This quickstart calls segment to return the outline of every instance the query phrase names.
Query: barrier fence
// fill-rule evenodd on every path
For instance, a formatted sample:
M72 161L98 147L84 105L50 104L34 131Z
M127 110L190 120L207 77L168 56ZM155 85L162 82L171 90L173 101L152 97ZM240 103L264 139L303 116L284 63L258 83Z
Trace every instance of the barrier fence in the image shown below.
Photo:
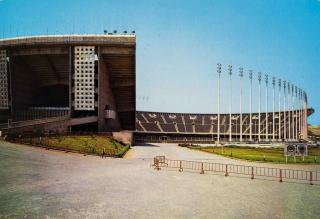
M200 174L204 174L206 171L211 172L217 172L224 173L225 176L229 176L230 174L241 175L246 175L253 179L256 177L264 177L272 179L276 179L280 182L283 182L285 179L290 180L295 180L309 182L310 185L316 184L320 183L320 171L312 171L300 170L288 169L274 168L253 166L239 165L231 164L213 163L193 161L179 160L170 160L165 158L165 156L155 156L153 165L157 171L162 167L171 168L177 168L181 172L185 169L199 171Z

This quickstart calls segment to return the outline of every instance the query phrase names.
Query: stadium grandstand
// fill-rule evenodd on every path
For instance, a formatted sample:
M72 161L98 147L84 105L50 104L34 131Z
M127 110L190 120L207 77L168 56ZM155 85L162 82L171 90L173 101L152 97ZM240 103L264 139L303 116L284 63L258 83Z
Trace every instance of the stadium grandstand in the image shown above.
M53 35L18 37L0 40L0 129L3 134L13 134L17 133L22 135L29 132L37 132L41 133L52 132L87 131L105 133L126 130L135 131L135 64L136 36L133 32L122 34L85 35Z
M185 142L204 143L211 143L217 141L218 127L218 114L200 114L178 113L146 112L138 111L136 113L136 123L135 142L174 142L181 143ZM279 124L279 113L276 113L275 118L275 125L273 128L273 113L268 113L269 122L268 133L266 130L266 113L260 114L261 120L260 133L259 130L259 115L256 113L252 114L251 139L250 138L250 114L247 113L243 114L242 129L242 134L240 128L240 114L231 114L231 118L229 114L220 114L220 141L225 142L239 142L240 140L244 142L282 142L285 140L289 140L289 132L291 132L288 123L286 128L284 128L284 112L280 112L280 117L281 119ZM300 128L297 133L300 136L290 136L292 141L302 138ZM311 115L315 111L312 109L308 109L308 115ZM286 118L292 120L292 116ZM281 130L286 130L286 133L285 133ZM230 117L231 119L231 127L230 124ZM296 110L294 113L298 113Z

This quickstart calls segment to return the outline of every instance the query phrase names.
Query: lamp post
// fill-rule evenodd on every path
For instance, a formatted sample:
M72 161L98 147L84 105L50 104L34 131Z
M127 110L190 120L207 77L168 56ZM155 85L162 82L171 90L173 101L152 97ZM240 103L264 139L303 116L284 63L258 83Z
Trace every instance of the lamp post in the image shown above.
M281 79L278 79L279 92L278 103L278 139L281 140L281 87L282 89L281 83Z
M302 111L302 107L301 94L301 90L302 89L298 88L298 93L299 99L298 97L299 101L299 139L301 139L302 128L301 128L302 126L301 125Z
M217 142L219 145L220 141L220 85L221 69L221 65L219 62L217 65L217 73L218 81L217 79L218 87L217 85L218 93L217 91L218 95L218 105L217 103L218 111L218 123L217 138Z
M291 112L292 118L292 126L291 124L292 132L292 139L295 139L295 126L294 115L295 117L294 112L294 86L292 83L291 88L291 94L292 100L291 104L292 114Z
M241 67L239 68L240 84L240 142L242 142L242 96L243 82L242 84L243 80L242 81L243 77L243 68Z
M273 125L272 127L273 141L275 141L275 77L273 77L272 80L272 100L273 116L273 122L272 126Z
M250 87L250 104L249 102L250 106L250 123L249 127L250 131L250 136L249 141L252 142L252 70L249 70Z
M295 88L295 94L296 100L297 104L296 102L295 115L295 139L298 140L298 108L299 104L298 97L298 89L296 85Z
M268 140L268 74L265 75L266 89L266 140Z
M258 140L260 143L261 139L261 72L258 72L258 76L259 88L258 103Z
M232 123L231 119L232 113L232 65L229 65L228 68L230 90L229 97L229 142L233 141L232 140Z
M286 131L286 124L287 126L286 121L286 82L284 79L283 84L284 91L283 89L284 95L283 109L284 117L284 133L283 137L284 135L284 140L286 141L287 132Z
M291 89L290 82L288 82L288 139L291 140L291 118L290 113L291 115L290 108L290 98L291 100L290 95L290 91Z

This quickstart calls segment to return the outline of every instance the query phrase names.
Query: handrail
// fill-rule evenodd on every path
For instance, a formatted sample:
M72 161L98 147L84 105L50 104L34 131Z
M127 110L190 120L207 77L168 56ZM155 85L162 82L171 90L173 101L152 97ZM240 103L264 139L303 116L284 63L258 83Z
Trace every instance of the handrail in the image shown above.
M308 181L311 186L316 182L320 182L320 171L302 170L292 169L272 168L268 167L252 166L232 164L216 163L203 162L182 160L173 160L167 159L163 156L155 156L153 166L160 171L161 167L174 168L178 168L181 173L184 169L200 171L200 174L203 174L207 171L224 173L225 176L229 176L231 174L249 175L253 179L256 177L267 177L275 179L278 179L279 182L283 182L284 179L293 180Z

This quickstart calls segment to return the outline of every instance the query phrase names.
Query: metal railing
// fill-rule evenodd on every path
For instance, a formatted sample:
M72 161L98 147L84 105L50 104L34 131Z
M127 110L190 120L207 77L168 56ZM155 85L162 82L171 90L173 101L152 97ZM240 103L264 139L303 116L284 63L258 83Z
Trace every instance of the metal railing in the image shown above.
M282 183L285 179L290 180L302 181L309 182L310 185L316 184L320 184L320 171L313 171L290 169L286 169L265 167L251 166L231 164L216 163L200 162L196 161L176 160L171 160L167 159L163 156L155 156L153 166L160 171L161 167L170 168L177 168L181 173L184 169L189 170L199 171L200 174L204 174L206 172L218 172L222 173L226 176L229 176L230 174L241 175L247 175L252 179L256 178L263 178L275 179Z

